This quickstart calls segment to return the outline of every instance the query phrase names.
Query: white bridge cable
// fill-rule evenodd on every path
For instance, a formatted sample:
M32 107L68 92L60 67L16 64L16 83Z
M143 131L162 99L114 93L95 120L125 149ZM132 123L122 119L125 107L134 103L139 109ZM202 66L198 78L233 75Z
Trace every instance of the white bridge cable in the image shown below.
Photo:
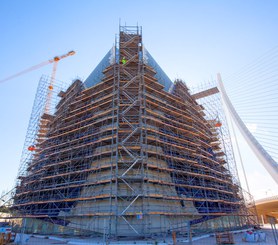
M254 73L253 74L249 73L251 75L245 74L243 76L239 76L231 77L227 80L249 79L253 79L256 78L256 79L258 78L263 81L275 78L277 75L275 72L275 68L277 67L277 63L274 63L274 65L272 64L271 66L262 68L264 69L264 70L257 68L258 69L254 69ZM240 88L248 86L245 84L239 84ZM250 80L249 82L251 82Z
M266 140L270 138L276 139L277 138L273 135L268 136L270 137L261 137L261 139L265 139ZM278 145L277 142L265 142L272 145ZM264 134L258 133L256 134L264 136Z
M224 78L225 89L232 104L240 118L252 134L252 135L275 161L278 162L278 105L278 46L276 46L241 69L238 72Z
M260 68L266 68L268 64L269 63L274 64L272 63L277 62L278 52L278 45L272 49L267 52L260 57L256 59L252 62L250 64L246 65L238 71L238 72L225 77L225 81L228 80L238 80L238 78L236 77L243 76L250 74L248 73L255 74L253 73L259 71ZM260 65L263 64L262 66Z
M247 93L250 97L249 105L253 105L258 99L263 106L261 107L267 107L271 108L271 112L264 113L264 109L259 111L256 107L250 110L248 107L234 99L232 93L228 96L222 82L220 75L218 75L219 87L224 101L234 121L241 132L245 139L259 159L262 164L277 183L278 183L278 167L277 163L278 155L278 150L277 141L278 133L277 129L278 111L275 104L269 102L269 97L266 97L262 91L266 86L259 86L261 90L251 90L251 94L248 89L238 89L240 84L244 83L244 80L234 80L227 83L229 85L233 84L237 88L236 91L239 98L244 97ZM268 123L268 130L261 130L264 126L265 121ZM272 89L277 91L278 87L274 82ZM253 80L254 83L259 84L261 80L255 81ZM270 120L274 123L269 124Z
M264 138L261 139L260 137L260 142L263 146L264 145L265 148L270 148L274 150L275 150L275 147L277 150L277 144L272 144L267 141L268 139L265 140ZM275 154L277 155L278 153L276 152Z

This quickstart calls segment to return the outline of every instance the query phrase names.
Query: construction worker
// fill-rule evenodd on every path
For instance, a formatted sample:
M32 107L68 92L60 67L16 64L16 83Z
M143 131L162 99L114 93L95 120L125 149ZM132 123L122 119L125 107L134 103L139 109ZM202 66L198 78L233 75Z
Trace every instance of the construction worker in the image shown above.
M125 65L127 61L125 57L123 57L121 61L122 64Z

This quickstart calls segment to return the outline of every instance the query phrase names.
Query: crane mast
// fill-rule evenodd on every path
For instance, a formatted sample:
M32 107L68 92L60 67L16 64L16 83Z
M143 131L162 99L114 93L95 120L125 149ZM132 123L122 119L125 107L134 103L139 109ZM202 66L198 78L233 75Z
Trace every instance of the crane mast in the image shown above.
M46 103L44 111L47 114L49 114L50 110L50 106L53 92L54 84L56 76L57 67L58 63L60 60L69 56L71 56L75 54L75 51L69 51L68 53L60 56L55 56L53 59L49 60L49 63L53 63L53 67L52 72L50 79L50 83L48 87L48 91Z

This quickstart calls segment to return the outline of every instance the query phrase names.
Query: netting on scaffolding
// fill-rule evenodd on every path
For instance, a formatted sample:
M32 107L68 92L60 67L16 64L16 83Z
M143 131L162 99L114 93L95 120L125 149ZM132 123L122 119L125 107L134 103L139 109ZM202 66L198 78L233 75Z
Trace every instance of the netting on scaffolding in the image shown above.
M196 101L201 104L204 108L205 115L205 119L211 124L214 129L220 143L221 151L226 154L217 156L225 161L225 166L230 172L232 176L233 183L240 186L240 182L239 180L237 168L235 160L233 147L232 143L229 129L224 110L221 100L221 96L219 92L207 96L199 99ZM192 94L195 94L201 91L204 91L218 86L214 80L210 82L202 83L196 88L191 89Z
M186 228L186 223L193 219L203 222L216 219L228 215L233 216L238 209L237 176L230 160L232 149L225 145L228 133L224 134L220 129L214 126L218 122L224 124L221 111L217 106L221 105L220 101L211 101L204 113L201 105L188 93L188 89L184 83L176 83L171 93L165 92L166 83L161 83L155 75L156 69L142 62L142 39L140 31L126 28L121 29L119 41L119 62L110 66L103 71L103 79L88 89L81 81L77 80L62 93L60 88L51 98L54 106L62 98L54 110L50 109L44 114L47 103L49 84L47 79L40 82L28 130L25 148L29 154L23 157L20 175L22 180L16 194L14 208L30 219L27 223L31 231L44 223L45 231L53 234L59 224L62 228L76 229L80 233L103 233L111 236L145 236L157 233L166 233L170 230ZM235 226L241 226L241 221L237 218ZM29 145L35 149L28 151Z
M43 121L42 116L46 113L49 115L53 115L55 111L55 108L61 98L57 95L66 88L69 84L57 80L53 81L49 76L43 75L40 79L37 89L29 122L28 126L25 140L20 161L20 165L16 182L16 186L20 185L21 178L27 176L27 168L32 162L35 156L37 150L36 146L39 140L43 140L44 135L39 136L39 129L43 130L42 125Z
M205 118L214 126L218 136L218 140L220 141L221 148L225 155L221 156L225 161L225 165L231 174L232 179L234 183L238 188L234 190L241 197L242 207L241 212L246 214L245 218L249 220L247 222L255 224L257 223L257 216L255 208L254 200L251 194L246 191L247 190L242 189L238 173L236 161L230 133L229 126L223 105L221 95L218 88L218 92L211 95L197 100L200 104L204 106L205 110ZM201 91L205 91L213 88L217 88L217 82L215 81L208 81L210 82L205 82L199 85L200 86L191 90L193 94L197 93Z

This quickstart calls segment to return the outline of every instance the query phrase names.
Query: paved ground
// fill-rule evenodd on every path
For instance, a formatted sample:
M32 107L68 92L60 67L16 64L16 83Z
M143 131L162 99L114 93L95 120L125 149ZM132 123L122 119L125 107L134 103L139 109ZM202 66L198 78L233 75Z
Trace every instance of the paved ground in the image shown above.
M276 245L276 243L275 243L271 229L262 229L262 231L266 233L266 241L264 242L246 242L242 241L243 236L244 238L244 233L239 233L234 235L234 240L236 245L246 245L250 244L263 245ZM216 244L216 240L215 237L207 237L209 238L205 238L197 240L192 242L192 245L214 245ZM185 245L189 243L181 242L180 242L176 245Z
M102 238L79 239L75 238L71 239L67 238L68 239L55 240L58 238L52 239L52 237L45 238L43 237L40 238L36 237L31 237L26 243L22 243L28 245L48 245L53 244L60 245L64 244L89 245L94 245L115 244L132 245L137 244L144 245L148 244L165 245L173 245L172 237L168 237L165 242L145 241L116 241L108 243L104 243ZM242 239L244 236L244 232L240 233L234 235L235 245L246 245L250 244L263 245L276 245L273 235L272 231L269 226L261 230L266 233L266 242L257 242L253 243L249 242L243 242ZM215 245L216 243L215 237L208 237L193 241L191 245ZM189 243L179 237L177 245L185 245Z

